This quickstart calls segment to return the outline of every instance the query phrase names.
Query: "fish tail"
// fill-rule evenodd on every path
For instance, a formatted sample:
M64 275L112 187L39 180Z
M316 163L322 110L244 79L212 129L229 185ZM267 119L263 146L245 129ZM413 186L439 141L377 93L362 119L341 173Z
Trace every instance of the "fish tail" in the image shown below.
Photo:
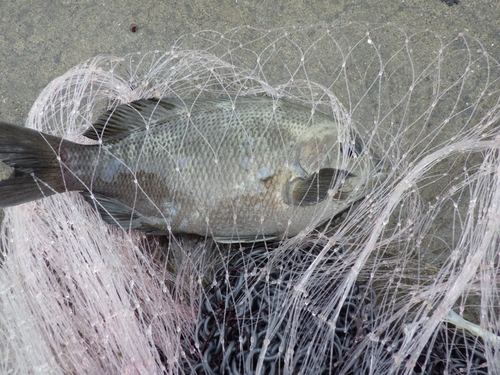
M64 177L64 169L61 162L69 146L73 142L66 141L61 138L43 133L33 129L0 121L0 161L14 169L10 177L0 182L0 207L8 207L35 200L61 192L73 190Z

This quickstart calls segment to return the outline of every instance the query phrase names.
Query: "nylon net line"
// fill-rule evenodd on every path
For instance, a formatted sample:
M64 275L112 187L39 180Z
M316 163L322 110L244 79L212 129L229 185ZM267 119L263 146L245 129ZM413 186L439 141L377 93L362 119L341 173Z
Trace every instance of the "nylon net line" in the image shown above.
M347 24L266 30L244 27L220 33L211 30L183 36L170 49L118 56L98 56L80 64L48 85L33 105L26 126L81 143L98 143L81 136L101 114L124 103L147 98L207 99L263 97L291 102L330 116L341 125L343 137L350 138L353 128L382 164L384 177L346 210L318 226L313 222L295 237L265 242L215 242L209 228L205 236L153 235L110 225L75 191L5 209L2 233L0 268L0 368L2 373L287 374L483 374L500 372L499 250L500 208L500 65L474 37L462 34L447 39L427 30L411 35L394 25Z

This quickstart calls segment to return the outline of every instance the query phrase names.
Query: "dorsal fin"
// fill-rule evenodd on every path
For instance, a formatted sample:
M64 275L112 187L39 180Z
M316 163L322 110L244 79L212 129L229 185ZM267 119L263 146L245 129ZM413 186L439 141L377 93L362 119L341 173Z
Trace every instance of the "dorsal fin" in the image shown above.
M179 116L187 111L188 102L175 99L161 99L152 98L148 99L141 99L128 103L120 105L102 114L92 126L84 132L84 136L93 140L97 140L102 139L103 143L117 140L123 138L140 129L144 129L147 125L154 126L160 121L164 122L173 116Z
M152 126L166 123L174 118L178 118L193 109L197 112L207 112L207 111L224 109L225 106L231 106L234 99L226 98L205 99L201 98L193 99L165 98L151 98L147 99L141 99L128 103L119 105L116 107L107 111L99 117L93 125L82 134L89 139L98 141L100 138L104 142L109 142L121 139L138 130L144 129L147 125ZM243 97L238 99L238 103L258 103L259 100L268 100L260 97Z

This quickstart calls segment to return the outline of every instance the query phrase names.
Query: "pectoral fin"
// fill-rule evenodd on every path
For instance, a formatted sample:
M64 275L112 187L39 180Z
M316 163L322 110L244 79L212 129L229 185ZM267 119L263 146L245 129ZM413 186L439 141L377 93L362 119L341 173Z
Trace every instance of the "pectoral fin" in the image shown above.
M315 173L311 174L307 179L298 178L288 183L285 189L284 199L289 205L304 206L309 206L317 204L327 198L330 190L335 188L338 192L333 195L334 198L341 199L345 199L347 196L340 191L341 186L344 180L357 176L347 171L330 168L324 168Z

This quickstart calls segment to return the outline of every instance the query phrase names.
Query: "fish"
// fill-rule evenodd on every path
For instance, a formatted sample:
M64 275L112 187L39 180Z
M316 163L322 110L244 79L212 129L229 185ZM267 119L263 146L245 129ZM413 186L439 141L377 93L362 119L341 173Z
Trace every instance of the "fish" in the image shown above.
M94 144L81 144L36 130L0 121L0 160L13 169L11 176L0 182L0 207L9 207L61 193L76 191L99 212L106 223L126 229L140 230L152 235L187 234L210 237L219 242L251 242L292 237L304 230L313 229L336 215L367 194L380 172L379 160L363 142L358 132L352 126L348 129L329 115L286 100L251 96L210 99L149 98L118 105L106 111L82 134Z

